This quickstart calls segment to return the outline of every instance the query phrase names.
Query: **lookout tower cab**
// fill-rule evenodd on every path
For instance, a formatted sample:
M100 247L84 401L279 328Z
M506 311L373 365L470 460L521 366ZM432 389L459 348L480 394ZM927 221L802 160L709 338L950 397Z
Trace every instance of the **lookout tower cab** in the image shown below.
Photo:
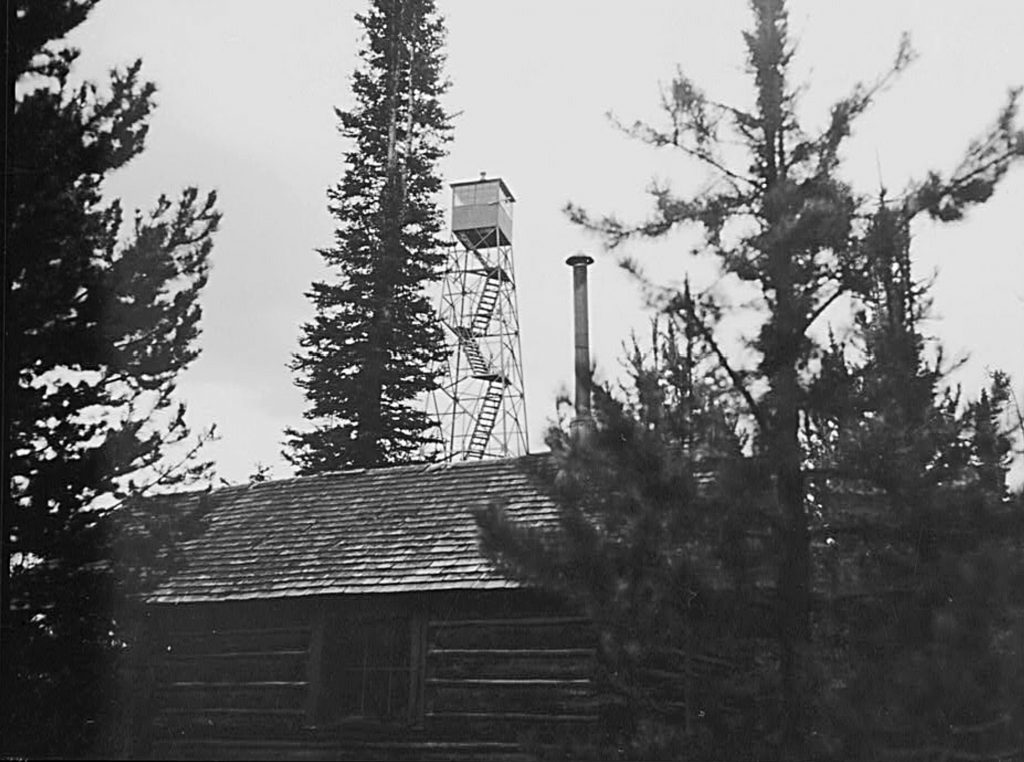
M512 204L516 201L502 179L483 179L452 184L453 197L452 232L467 250L487 249L512 245Z

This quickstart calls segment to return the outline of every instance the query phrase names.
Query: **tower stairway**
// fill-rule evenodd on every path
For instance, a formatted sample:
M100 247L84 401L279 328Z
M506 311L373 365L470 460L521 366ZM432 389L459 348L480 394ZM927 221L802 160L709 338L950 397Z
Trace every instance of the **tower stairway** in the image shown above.
M509 381L504 375L495 372L482 354L474 329L463 326L453 329L459 338L460 344L472 373L473 378L487 382L486 391L476 412L476 417L466 450L466 458L477 459L482 458L499 414L504 390ZM494 310L493 301L489 309Z
M501 284L499 277L488 277L483 287L471 325L473 333L478 336L485 334L497 303Z
M480 405L473 430L466 451L466 458L481 459L483 455L495 424L500 407L505 385L505 379L500 376L488 380L488 387Z
M451 330L458 336L460 345L467 360L473 378L484 380L497 380L501 378L500 374L495 374L481 351L477 338L472 329L464 326L456 326Z

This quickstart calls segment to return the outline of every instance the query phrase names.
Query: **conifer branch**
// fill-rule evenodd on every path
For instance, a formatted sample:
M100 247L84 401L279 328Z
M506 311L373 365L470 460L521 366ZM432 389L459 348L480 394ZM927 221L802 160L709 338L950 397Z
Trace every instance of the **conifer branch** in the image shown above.
M693 299L683 299L683 305L670 305L667 309L677 312L680 306L687 318L697 330L701 337L712 350L720 365L726 372L738 393L742 396L759 427L764 430L766 422L761 408L744 382L742 375L736 370L716 340L711 330L697 313Z
M740 174L729 168L711 154L707 149L690 147L681 142L681 130L677 127L671 135L660 132L643 122L637 121L629 126L625 125L613 115L609 113L608 117L615 127L630 137L656 147L672 146L682 151L687 155L711 167L729 180L732 187L736 192L740 192L737 182L751 187L756 184L753 179Z
M804 324L803 331L805 331L812 326L817 319L839 298L850 290L847 287L839 285L833 293L823 300L810 314L807 318Z

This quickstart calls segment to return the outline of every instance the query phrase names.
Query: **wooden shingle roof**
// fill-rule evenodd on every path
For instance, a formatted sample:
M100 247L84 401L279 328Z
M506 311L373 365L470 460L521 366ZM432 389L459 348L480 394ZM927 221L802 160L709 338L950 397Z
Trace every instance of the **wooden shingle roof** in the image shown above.
M509 517L539 524L553 524L557 511L532 474L544 464L544 455L443 465L419 465L334 473L226 488L209 493L205 531L178 547L184 565L147 597L150 603L190 603L338 594L417 592L433 590L513 588L519 585L501 574L479 553L477 527L472 512L497 500L505 501Z

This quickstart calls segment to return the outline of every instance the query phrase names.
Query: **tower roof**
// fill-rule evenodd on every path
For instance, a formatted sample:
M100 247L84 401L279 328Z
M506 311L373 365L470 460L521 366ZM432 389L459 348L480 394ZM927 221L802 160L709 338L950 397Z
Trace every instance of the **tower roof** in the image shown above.
M483 177L473 180L461 181L450 183L450 187L453 188L475 185L491 184L497 182L503 192L511 201L516 202L515 198L501 177Z

